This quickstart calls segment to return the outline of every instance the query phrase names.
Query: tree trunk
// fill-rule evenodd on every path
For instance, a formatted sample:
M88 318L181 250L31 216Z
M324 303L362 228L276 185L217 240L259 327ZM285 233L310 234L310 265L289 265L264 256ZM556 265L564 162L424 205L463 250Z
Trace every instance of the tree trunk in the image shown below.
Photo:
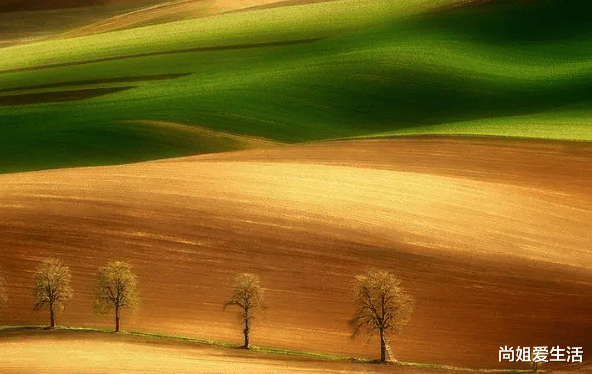
M248 349L250 348L249 335L249 323L248 319L245 320L244 339L244 349Z
M385 363L386 361L386 342L385 338L384 329L381 328L380 331L381 352L381 354L380 363Z
M117 306L115 309L115 332L119 332L120 330L120 308Z
M49 304L50 314L50 328L53 329L55 328L55 318L54 307L52 303Z

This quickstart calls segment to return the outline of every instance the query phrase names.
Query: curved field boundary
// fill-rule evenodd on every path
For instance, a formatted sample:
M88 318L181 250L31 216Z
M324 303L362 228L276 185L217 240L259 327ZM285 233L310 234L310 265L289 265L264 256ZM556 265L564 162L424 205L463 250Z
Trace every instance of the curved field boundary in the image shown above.
M376 357L379 347L350 339L349 321L353 312L349 294L354 276L368 267L378 266L396 272L417 301L413 318L400 337L391 341L397 359L406 362L429 362L473 368L526 369L526 365L498 361L498 348L507 344L526 346L552 345L589 347L592 328L589 313L592 302L592 254L589 249L592 213L589 179L592 153L565 143L522 142L518 144L458 141L450 143L412 139L396 141L337 142L320 146L303 146L97 168L85 168L2 175L0 181L3 266L10 303L1 311L5 323L32 324L46 323L47 314L31 312L29 285L34 281L32 271L42 257L56 256L72 267L75 299L58 319L58 323L112 327L112 316L92 316L91 292L94 278L92 269L116 257L130 262L138 274L143 307L125 319L124 329L161 332L229 341L239 340L241 327L235 323L235 312L221 312L225 297L232 289L232 276L237 272L260 273L269 308L253 331L253 343L288 349L325 352L349 356Z
M126 87L100 88L92 89L72 90L53 92L34 93L14 95L4 96L0 96L0 106L6 106L25 105L45 103L52 103L78 100L96 97L118 92L134 88L133 86L128 86Z
M341 1L339 0L283 0L285 1L280 1L267 4L260 5L228 11L227 13L244 12L256 10L270 9L275 8L296 6L300 6L310 4L326 2L335 1Z
M135 58L185 53L202 52L249 49L254 48L262 48L300 44L313 43L323 39L324 38L311 38L309 39L302 39L282 41L258 43L233 45L204 47L190 48L171 51L166 51L143 53L131 55L112 57L90 60L62 63L20 68L0 70L0 74L21 72L64 67L83 65L93 63L113 61Z
M204 127L193 125L187 125L162 121L140 120L125 120L119 122L131 126L139 126L147 129L151 129L163 131L174 131L189 139L194 139L194 141L203 144L218 145L221 147L214 149L212 153L240 150L259 149L267 149L284 146L284 143L277 142L264 138L260 138L217 131L213 131Z
M140 372L170 373L175 372L220 373L235 372L246 373L313 373L333 374L376 373L423 374L427 372L433 374L490 372L434 364L412 363L401 363L397 366L387 365L372 365L373 361L362 358L328 355L320 353L254 346L249 352L238 348L237 344L217 341L135 332L125 332L117 334L97 329L61 327L50 332L37 327L27 327L4 330L0 327L0 356L3 360L3 372L12 373L65 372L88 373L106 372L115 373ZM73 362L72 357L78 357Z
M67 38L94 35L102 33L129 29L158 24L190 19L207 17L212 15L244 9L248 5L248 10L274 2L274 0L251 0L246 3L242 0L205 1L201 0L176 0L168 1L162 0L154 4L130 10L129 12L98 20L98 21L56 36L58 38ZM310 2L329 1L331 0L304 0Z
M82 86L98 84L113 83L122 83L144 81L150 81L161 80L174 79L191 75L191 73L182 73L180 74L152 75L148 76L135 76L127 77L109 78L73 81L36 85L9 88L0 90L0 93L5 92L24 90L42 89L49 88L54 88L72 86Z

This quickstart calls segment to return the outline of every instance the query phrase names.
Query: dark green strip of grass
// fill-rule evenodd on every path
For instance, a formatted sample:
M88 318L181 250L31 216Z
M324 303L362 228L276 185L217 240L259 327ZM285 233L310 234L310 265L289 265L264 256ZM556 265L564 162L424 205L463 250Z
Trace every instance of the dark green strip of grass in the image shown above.
M0 337L14 337L23 334L29 335L36 332L46 331L57 336L65 336L65 334L78 332L82 333L97 334L106 334L112 336L139 338L148 343L168 343L192 345L203 345L234 349L242 349L240 344L224 341L194 337L189 337L134 331L123 331L119 333L115 333L110 329L60 326L52 330L47 326L38 326L0 326ZM327 361L337 361L369 363L374 361L369 359L321 353L276 348L272 347L253 346L249 351L266 354L272 354L305 358Z
M264 48L300 44L313 43L322 39L323 38L313 38L311 39L303 39L282 41L259 43L220 46L202 47L175 50L171 51L150 52L131 55L104 58L92 60L88 60L72 62L52 64L30 67L0 70L0 74L22 72L53 68L57 68L89 64L93 63L114 61L134 58L178 54L185 53L204 52L248 49L259 48Z
M562 1L554 0L541 0L539 1L473 1L448 9L434 11L424 18L426 23L436 27L449 30L489 44L506 45L519 45L565 39L581 36L586 37L589 33L592 26L592 19L587 12L583 12L578 2L571 0Z
M149 75L150 76L135 76L111 78L95 79L72 81L53 83L48 84L34 85L18 87L14 87L0 90L0 93L13 91L38 89L55 88L71 86L82 86L98 84L117 83L123 83L145 81L150 81L174 79L190 75L192 73L181 73L179 74Z
M134 88L133 86L129 87L122 87L102 88L90 89L72 90L52 92L33 93L4 96L0 96L0 106L12 106L27 105L45 103L54 103L93 98Z

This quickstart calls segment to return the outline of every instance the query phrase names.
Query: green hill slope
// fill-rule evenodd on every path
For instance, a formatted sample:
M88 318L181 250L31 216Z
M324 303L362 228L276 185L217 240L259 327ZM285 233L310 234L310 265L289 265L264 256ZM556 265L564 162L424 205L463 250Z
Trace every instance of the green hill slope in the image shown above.
M495 2L459 6L453 1L342 1L230 14L68 40L48 42L3 49L0 64L0 172L82 165L117 163L234 149L219 142L214 146L173 133L177 127L144 128L140 125L155 121L202 126L212 130L254 136L288 143L342 137L415 132L474 133L592 140L589 103L592 98L592 25L576 7L566 2ZM540 117L551 111L553 120L537 121Z

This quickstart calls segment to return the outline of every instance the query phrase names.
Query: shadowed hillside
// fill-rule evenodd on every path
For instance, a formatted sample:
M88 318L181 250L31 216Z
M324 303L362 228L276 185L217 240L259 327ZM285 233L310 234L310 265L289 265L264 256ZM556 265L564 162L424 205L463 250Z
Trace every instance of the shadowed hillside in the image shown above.
M114 327L112 315L98 316L92 311L91 292L97 268L114 259L129 261L137 275L141 302L137 314L122 316L122 330L161 332L241 343L243 329L236 324L236 312L221 309L231 295L233 279L238 271L259 274L269 310L257 316L252 332L252 344L370 358L378 357L378 338L366 345L364 337L352 341L348 321L356 310L351 295L353 277L373 266L395 272L416 301L414 313L401 335L391 340L393 352L400 361L435 363L474 368L528 369L526 363L498 362L499 346L583 346L585 355L592 342L592 321L589 317L592 303L591 199L592 152L588 143L440 137L333 142L166 160L128 165L0 175L0 250L10 303L1 311L0 324L47 324L49 314L32 312L30 287L37 264L45 257L58 257L71 267L74 298L57 320L58 325Z
M503 45L526 44L534 44L542 42L558 41L576 37L584 38L590 33L592 21L575 1L544 0L536 1L525 0L503 1L473 1L451 7L440 12L434 12L433 18L425 20L436 26L452 30L466 36L472 36L477 40L487 43ZM446 16L442 17L444 12ZM467 17L470 13L471 17Z
M46 0L42 1L34 0L4 0L0 5L0 13L24 11L36 11L43 10L67 8L91 6L102 5L106 3L106 0Z
M237 273L255 273L265 291L266 312L255 315L251 344L369 359L378 356L379 341L351 340L352 288L355 276L373 267L394 272L416 302L411 320L389 344L401 362L433 363L478 369L528 369L528 362L499 361L499 347L583 347L585 360L592 341L592 68L592 23L569 3L548 1L358 0L327 1L293 0L267 5L264 0L185 1L150 5L137 12L125 4L95 6L106 13L85 15L87 7L62 10L79 23L65 35L59 20L30 41L0 49L0 272L8 301L0 311L0 326L26 326L13 335L0 328L0 352L7 352L9 368L17 374L22 363L30 373L48 365L56 342L67 357L59 363L82 372L97 362L96 350L115 359L108 364L129 368L114 345L122 335L103 333L96 341L81 339L97 327L113 327L113 316L94 313L91 295L98 268L113 260L129 262L138 278L139 310L121 317L122 330L213 339L238 344L243 335L234 311L224 310ZM58 317L57 326L91 327L87 332L60 337L60 331L38 331L36 345L21 338L35 325L47 323L49 313L32 311L31 290L38 263L53 256L71 268L74 299ZM212 354L175 347L165 351L143 345L131 365L147 371L161 360L172 373L190 366L220 372L229 361L253 373L315 371L301 362L243 360L249 352ZM421 373L422 368L350 363L341 371ZM15 31L21 17L63 11L41 11L0 13ZM549 363L544 369L589 370L590 363L568 365ZM420 132L431 136L400 136ZM340 369L329 364L327 373Z
M163 0L109 1L98 0L80 1L36 1L11 0L0 2L0 48L48 39L56 35L128 13L137 9L163 2Z
M58 9L82 7L88 7L104 5L115 5L142 6L146 4L156 3L154 0L3 0L0 4L0 13L27 11L51 10ZM155 0L157 1L162 2L166 2L167 0Z
M0 139L6 162L0 167L4 172L76 165L94 165L187 155L201 152L197 147L162 144L161 140L134 134L137 129L124 128L121 123L167 122L290 143L345 137L421 132L437 126L440 132L592 140L592 41L592 25L565 2L490 2L458 6L453 0L404 2L344 0L239 12L71 39L57 40L2 50L5 57L0 63L0 97L0 102L14 104L21 97L24 104L0 107L0 118L7 128ZM45 93L59 90L29 87L59 87L76 77L83 82L103 82L124 77L182 74L183 78L140 83L127 90L114 90L110 94L52 104ZM76 88L85 92L115 88L88 84Z

